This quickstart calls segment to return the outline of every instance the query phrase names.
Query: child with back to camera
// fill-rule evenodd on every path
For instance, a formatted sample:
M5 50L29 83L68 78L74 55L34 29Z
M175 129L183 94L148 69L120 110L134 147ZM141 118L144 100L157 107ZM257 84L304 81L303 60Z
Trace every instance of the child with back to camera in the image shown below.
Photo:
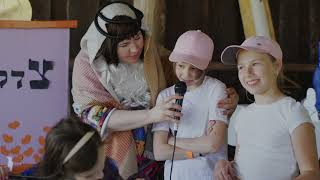
M119 177L117 172L112 172L112 168L107 164L111 161L105 161L105 157L103 145L100 135L94 128L76 119L69 118L59 122L51 129L46 138L45 149L45 153L41 162L40 163L38 172L41 177L51 177L46 179L63 180L67 179L74 180L88 180L107 179L114 180L123 179Z

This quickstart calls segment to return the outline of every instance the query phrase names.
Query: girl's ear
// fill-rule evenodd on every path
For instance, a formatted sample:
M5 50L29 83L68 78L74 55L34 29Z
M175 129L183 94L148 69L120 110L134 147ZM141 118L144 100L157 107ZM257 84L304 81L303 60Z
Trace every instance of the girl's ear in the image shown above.
M276 60L273 64L273 71L276 76L278 76L280 73L282 69L282 64L278 61Z

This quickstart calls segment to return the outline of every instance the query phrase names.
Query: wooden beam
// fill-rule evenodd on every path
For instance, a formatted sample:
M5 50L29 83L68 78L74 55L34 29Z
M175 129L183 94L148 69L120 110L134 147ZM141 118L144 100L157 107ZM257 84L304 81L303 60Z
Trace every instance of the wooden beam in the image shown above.
M316 66L315 64L284 64L284 71L287 72L312 72L315 70ZM210 63L208 67L208 71L214 70L217 71L237 71L237 69L236 65L225 65L221 63Z
M76 28L77 26L77 21L75 20L71 20L67 21L0 21L0 28L25 28L23 29L32 28Z

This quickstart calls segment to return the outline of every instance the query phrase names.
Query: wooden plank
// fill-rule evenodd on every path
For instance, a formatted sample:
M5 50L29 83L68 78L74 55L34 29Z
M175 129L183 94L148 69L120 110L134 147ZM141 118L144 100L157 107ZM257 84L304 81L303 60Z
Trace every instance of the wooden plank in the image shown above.
M238 1L236 0L229 1L214 0L210 0L208 6L209 6L208 11L209 20L208 24L209 30L208 28L209 34L213 39L215 45L213 55L213 62L220 62L220 56L222 52L225 47L231 44L240 44L244 40L244 36L241 18Z
M276 40L275 32L273 22L270 8L269 3L269 1L267 0L263 0L263 2L265 10L267 21L268 25L268 29L271 37L272 39Z
M30 1L32 8L32 20L51 20L51 0L30 0Z
M276 0L269 0L269 4L270 10L271 15L274 29L275 36L278 41L279 38L279 30L278 32L279 26L279 16L280 2L282 1Z
M298 10L299 8L299 3L297 3L301 0L283 0L280 2L279 19L279 38L278 40L283 52L283 56L285 61L288 63L297 63L300 58L303 59L303 57L300 57L299 52L299 45L297 40L300 38L299 25L299 14Z
M189 30L198 30L198 29L206 33L208 33L207 30L207 24L204 22L208 22L208 19L209 17L205 15L207 11L208 6L205 6L208 4L207 0L196 1L198 2L196 3L193 1L195 0L184 0L183 2L185 8L181 11L183 12L182 17L184 21L184 29L182 33Z
M70 0L55 0L51 2L51 19L54 20L65 20L69 18L68 16Z
M172 50L178 37L183 33L185 29L184 27L185 25L183 16L185 15L183 14L185 7L184 0L176 0L174 1L166 1L167 5L166 23L165 36L165 47L168 49Z
M309 19L310 39L310 46L309 50L310 56L310 62L315 64L318 62L317 59L320 55L318 49L318 48L320 41L320 13L319 9L320 5L320 1L318 0L309 0Z
M23 29L32 28L76 28L77 26L77 21L75 20L71 20L67 21L0 21L0 28L25 28Z
M284 71L287 72L312 72L315 70L316 66L315 64L284 64ZM215 71L237 71L237 69L236 65L225 65L221 63L211 63L208 67L208 71L214 70Z
M210 18L209 12L211 11L209 4L210 0L197 1L197 3L194 3L194 0L177 0L173 1L166 1L167 17L166 15L165 43L165 47L172 50L178 37L183 33L189 30L195 30L199 29L204 32L210 35L209 31L209 24L211 23Z
M310 37L311 36L309 32L312 31L310 26L309 13L309 2L311 1L299 1L299 9L296 9L296 12L299 13L298 22L295 22L298 24L299 30L299 37L296 41L298 45L299 50L298 54L299 53L295 63L303 63L301 64L307 63L311 63L310 58L310 50L311 46Z
M86 32L89 26L93 20L98 9L99 8L100 0L89 0L91 1L85 0L69 0L68 5L68 11L67 15L69 19L77 19L78 21L79 28L71 30L70 45L71 49L70 50L70 56L73 58L77 55L80 49L80 41L82 37Z
M120 0L101 0L101 5L103 5L109 2L113 2L118 1ZM134 0L121 0L122 2L126 2L130 4L134 4L133 3Z

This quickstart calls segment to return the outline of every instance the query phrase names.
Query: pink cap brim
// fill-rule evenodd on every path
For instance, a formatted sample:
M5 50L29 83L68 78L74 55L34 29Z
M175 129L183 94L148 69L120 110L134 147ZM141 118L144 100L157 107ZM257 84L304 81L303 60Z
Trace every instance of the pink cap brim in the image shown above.
M267 51L260 49L252 47L244 46L235 45L231 45L224 49L224 50L221 55L221 60L223 64L228 65L236 65L237 63L236 61L239 50L241 49L249 51L253 51L261 53L268 53Z
M197 57L190 55L181 54L173 51L170 55L169 58L170 61L173 62L184 62L189 63L194 66L201 70L205 70L207 67L209 63L204 63L203 60L201 60Z

